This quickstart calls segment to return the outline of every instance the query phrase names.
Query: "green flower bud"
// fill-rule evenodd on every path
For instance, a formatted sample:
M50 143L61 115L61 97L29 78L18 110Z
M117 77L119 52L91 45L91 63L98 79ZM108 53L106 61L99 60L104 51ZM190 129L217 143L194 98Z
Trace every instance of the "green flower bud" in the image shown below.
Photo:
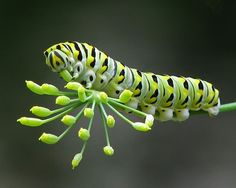
M86 91L84 87L82 85L79 87L78 88L77 92L78 90L78 97L81 102L85 102L86 100L86 95L85 91Z
M134 93L129 90L125 90L120 94L119 98L120 102L125 103L129 102L133 94Z
M145 124L149 126L150 127L152 127L154 120L154 119L153 115L149 114L147 116L146 115Z
M75 125L76 119L74 116L68 115L67 115L63 116L63 118L61 120L65 125L72 126L74 123Z
M58 88L53 85L49 84L43 84L41 87L45 94L51 95L58 94L59 91Z
M81 153L77 153L74 157L72 161L72 169L74 170L79 164L82 159L82 154Z
M22 117L18 119L17 122L19 122L23 125L34 127L41 126L44 122L43 120L36 118L24 117Z
M44 94L44 92L41 87L41 86L37 84L32 81L26 81L28 80L25 81L26 83L27 88L31 90L33 92L37 94L42 95Z
M94 116L94 112L92 108L85 108L84 111L84 116L88 118L92 118Z
M81 129L78 131L78 136L81 140L86 141L90 138L90 134L88 130L83 128L79 128Z
M83 87L80 83L76 82L69 82L65 85L65 89L66 88L70 90L74 90L76 91L79 89L77 88Z
M59 96L56 98L56 102L55 103L59 105L66 105L70 103L70 98L66 96Z
M110 146L105 146L103 149L104 153L109 156L112 156L114 153L114 149Z
M107 124L108 127L113 128L115 124L115 120L113 116L109 115L108 115L106 120Z
M100 92L99 95L101 102L106 103L108 102L108 97L106 93L104 92Z
M52 111L50 109L43 107L38 106L34 106L29 110L35 115L41 117L46 117L52 114Z
M132 125L135 130L145 132L151 130L151 129L147 124L140 122L134 122Z
M59 137L55 135L46 133L44 133L40 136L39 140L43 142L43 143L50 144L54 144L58 142L59 141Z

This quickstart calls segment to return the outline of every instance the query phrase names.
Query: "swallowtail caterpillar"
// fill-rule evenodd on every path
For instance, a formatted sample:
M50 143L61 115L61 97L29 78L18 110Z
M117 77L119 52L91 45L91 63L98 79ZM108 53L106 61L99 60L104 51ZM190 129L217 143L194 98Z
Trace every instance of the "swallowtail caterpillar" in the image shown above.
M165 75L159 75L147 72L141 72L137 69L131 68L113 59L95 47L86 43L81 43L73 41L56 44L49 48L44 52L46 59L46 63L54 73L56 72L67 81L75 81L80 83L86 88L106 92L111 97L118 98L121 93L126 89L130 90L133 94L131 100L124 105L126 105L152 115L157 119L164 121L170 120L183 121L189 117L189 111L195 111L202 110L206 111L211 115L218 115L220 105L219 92L211 83L200 79L194 79L190 77L181 77Z

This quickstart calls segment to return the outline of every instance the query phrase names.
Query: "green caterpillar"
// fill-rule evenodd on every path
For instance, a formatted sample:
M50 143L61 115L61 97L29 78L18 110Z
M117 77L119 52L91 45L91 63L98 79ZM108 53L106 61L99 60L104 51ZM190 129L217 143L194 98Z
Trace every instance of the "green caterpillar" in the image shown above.
M179 121L185 121L189 116L189 110L195 111L202 110L207 111L211 115L218 115L220 105L219 92L211 83L199 79L195 79L188 77L180 77L164 75L158 75L148 72L141 72L136 69L130 68L119 62L113 59L93 46L86 43L81 43L73 41L56 44L49 48L44 52L46 59L46 64L50 67L53 72L57 72L64 80L68 82L73 80L78 82L85 86L86 88L106 92L108 96L118 98L120 94L123 90L127 89L133 92L132 100L125 104L136 109L140 109L144 112L154 115L158 119L162 121L172 120Z

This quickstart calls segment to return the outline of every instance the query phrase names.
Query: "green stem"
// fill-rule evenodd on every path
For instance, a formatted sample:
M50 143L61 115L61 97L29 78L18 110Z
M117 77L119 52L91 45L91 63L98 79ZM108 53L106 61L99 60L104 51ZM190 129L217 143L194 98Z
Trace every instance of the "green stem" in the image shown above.
M83 144L82 148L80 153L83 155L85 149L87 144L87 142L86 140Z
M233 103L229 103L221 105L219 109L221 111L219 112L224 112L235 111L236 109L236 102L231 102ZM204 114L208 112L206 111L201 110L197 111L193 111L189 112L192 114L190 115Z
M88 128L89 133L90 132L92 125L94 117L94 115L90 120ZM94 111L96 103L96 101L94 99L92 106L92 110Z
M220 106L220 112L225 112L232 111L236 110L236 102L234 102L230 103L224 104Z
M61 140L70 130L75 124L72 125L70 126L59 136L59 140ZM76 122L75 123L77 122L83 113L84 109L87 107L88 103L87 103L76 116Z
M57 93L51 94L46 94L44 95L56 96L60 96L64 95L70 97L75 96L73 97L77 97L77 93L75 92L70 92L58 91Z
M64 95L70 97L68 96L73 96L77 97L77 93L75 92L67 92L61 91L60 90L59 95Z
M100 102L99 107L102 118L104 128L106 140L108 146L110 146L109 136L108 133L106 121L105 119L107 115L106 114L105 110L102 104Z
M107 114L105 110L103 105L102 104L101 102L99 105L99 109L100 108L102 114L103 114L106 119L107 119Z
M85 108L87 107L89 103L87 102L77 115L75 116L76 120L76 122L77 122L83 113Z
M80 104L75 104L69 107L68 108L67 110L63 111L63 112L56 115L50 118L43 120L44 122L44 124L52 121L60 117L61 117L74 109L81 105L83 103L78 103Z
M74 102L79 102L81 101L77 98L75 99L70 99L70 103L68 104L76 103Z
M75 106L75 103L78 101L74 101L72 102L68 105L61 108L60 108L53 110L52 109L52 114L50 115L61 112L70 108L73 106ZM77 103L78 105L83 103Z
M128 123L132 125L133 125L133 122L127 118L118 111L111 105L109 103L105 104L113 111L122 119Z
M148 114L144 112L143 112L128 106L119 102L118 102L115 100L111 98L109 98L109 102L115 105L120 107L131 111L137 114L138 115L142 116L143 117L144 117Z
M89 133L92 127L94 116L90 119L88 129ZM84 141L81 151L82 156L83 154L85 149L88 141ZM92 110L94 111L96 105L96 101L94 99L92 106Z

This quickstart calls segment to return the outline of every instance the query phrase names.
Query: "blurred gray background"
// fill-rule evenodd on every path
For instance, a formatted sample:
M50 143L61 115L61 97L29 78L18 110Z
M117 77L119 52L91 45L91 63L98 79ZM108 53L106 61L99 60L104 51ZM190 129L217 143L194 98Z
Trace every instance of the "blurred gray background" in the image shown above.
M28 109L34 105L42 105L53 108L53 98L35 95L26 89L24 79L32 80L38 83L50 82L62 88L65 83L54 74L46 67L43 52L47 47L56 43L71 40L91 43L101 50L106 52L112 57L131 67L135 67L143 71L152 71L159 74L166 74L183 75L202 78L211 82L221 91L222 102L227 103L235 100L236 36L236 2L223 0L136 1L38 1L0 1L1 77L1 99L0 164L0 188L46 187L69 188L82 187L125 188L129 187L200 188L227 188L236 187L236 119L235 112L224 113L215 118L210 118L206 115L195 116L182 123L169 122L163 123L157 121L152 131L146 134L135 131L122 121L118 120L115 128L110 131L111 142L116 154L112 157L103 156L102 148L105 144L103 128L98 117L92 131L92 136L83 159L78 169L72 172L70 164L73 155L81 150L81 143L76 136L76 131L79 126L86 126L87 122L83 121L59 144L52 146L39 143L38 138L43 131L58 134L63 131L63 126L59 122L38 128L31 128L22 126L16 123L16 119L23 115L30 116Z

